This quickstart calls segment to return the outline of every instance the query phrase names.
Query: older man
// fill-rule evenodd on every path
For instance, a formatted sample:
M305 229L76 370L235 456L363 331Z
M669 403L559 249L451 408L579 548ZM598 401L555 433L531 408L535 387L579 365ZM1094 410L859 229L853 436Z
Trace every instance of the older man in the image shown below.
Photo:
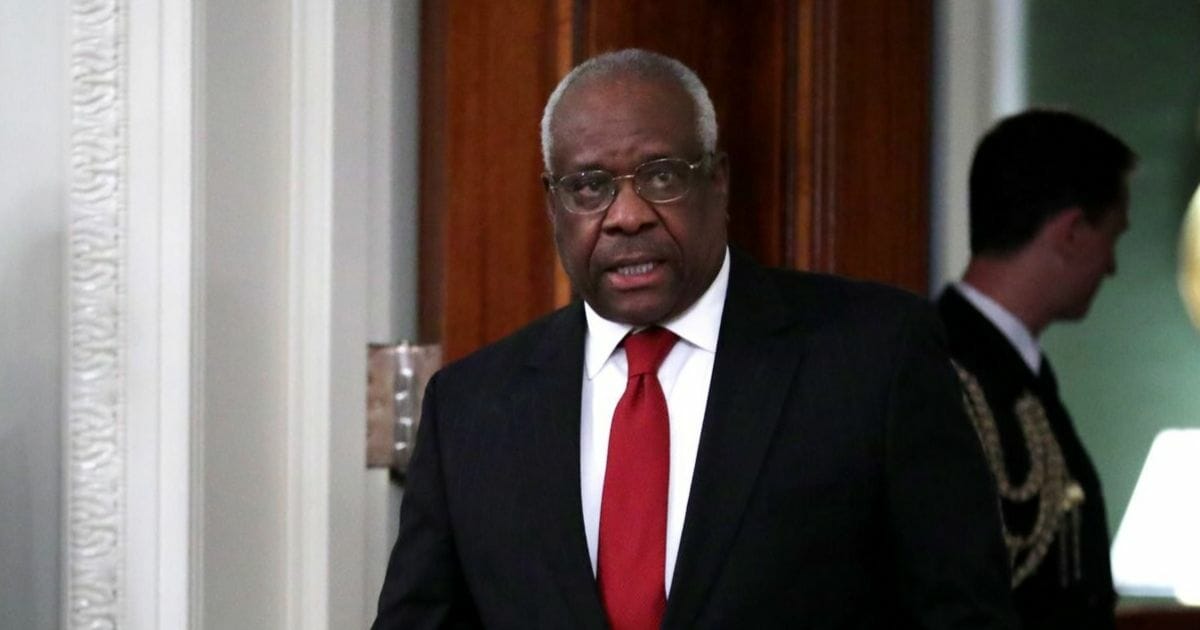
M995 492L927 304L899 291L827 277L764 269L727 246L728 161L717 149L717 124L706 90L693 73L674 59L629 49L596 57L573 70L550 96L543 120L547 211L564 268L581 300L444 369L430 383L396 544L380 599L376 629L455 627L522 628L1006 628L1014 626Z

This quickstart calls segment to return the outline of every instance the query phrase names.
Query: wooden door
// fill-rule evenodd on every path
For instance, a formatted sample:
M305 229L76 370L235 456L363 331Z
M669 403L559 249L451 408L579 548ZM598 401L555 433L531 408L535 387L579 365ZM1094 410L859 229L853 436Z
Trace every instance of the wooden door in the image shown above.
M569 299L569 290L558 268L538 177L542 169L538 129L543 105L557 81L574 64L601 51L636 46L672 55L692 67L707 85L719 118L721 144L731 159L730 240L765 264L831 272L883 281L923 292L927 273L927 192L930 13L928 0L670 0L651 3L624 0L445 0L426 3L422 29L421 329L424 339L443 342L447 359L456 358L515 329Z

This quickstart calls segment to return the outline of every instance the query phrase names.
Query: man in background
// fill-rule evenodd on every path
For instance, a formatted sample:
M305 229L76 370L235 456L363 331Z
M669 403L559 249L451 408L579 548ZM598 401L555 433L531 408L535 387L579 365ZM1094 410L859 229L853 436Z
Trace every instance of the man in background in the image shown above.
M962 280L943 291L938 304L966 393L967 409L982 439L1002 500L1006 540L1012 562L1014 597L1025 628L1112 628L1115 599L1109 564L1109 539L1099 478L1059 397L1055 376L1036 339L1053 322L1083 318L1103 279L1116 271L1115 244L1127 227L1128 176L1137 158L1122 141L1088 120L1062 111L1032 110L1002 120L979 142L970 173L970 262Z
M380 598L376 630L453 627L649 630L661 628L1014 628L995 492L978 441L968 423L933 308L903 291L828 277L765 269L727 245L729 163L717 146L717 122L707 91L692 71L673 59L638 49L594 57L569 73L548 100L542 124L546 205L561 262L580 300L443 369L430 382L402 509L400 531Z

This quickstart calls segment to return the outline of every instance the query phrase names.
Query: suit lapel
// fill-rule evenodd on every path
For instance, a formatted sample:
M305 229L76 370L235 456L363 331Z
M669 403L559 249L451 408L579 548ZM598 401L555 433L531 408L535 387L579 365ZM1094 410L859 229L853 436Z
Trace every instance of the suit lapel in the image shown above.
M591 569L582 519L580 469L580 404L582 383L584 338L586 325L581 304L576 303L554 316L548 331L526 363L523 374L514 380L513 417L528 419L530 450L525 469L529 474L524 481L539 490L531 494L539 504L532 507L532 513L541 515L532 526L540 528L542 547L556 575L557 584L578 628L603 629L605 618Z
M689 502L664 623L667 628L690 627L706 601L739 528L743 513L752 493L802 353L800 335L779 334L793 322L795 310L784 304L771 284L763 277L764 271L748 259L737 254L733 262Z

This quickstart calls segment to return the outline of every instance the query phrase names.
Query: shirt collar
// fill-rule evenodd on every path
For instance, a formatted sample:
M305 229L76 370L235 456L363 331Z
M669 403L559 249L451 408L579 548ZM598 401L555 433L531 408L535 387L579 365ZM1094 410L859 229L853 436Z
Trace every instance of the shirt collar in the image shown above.
M990 297L964 281L960 281L954 285L963 296L969 302L1004 335L1011 345L1018 353L1034 375L1039 374L1041 359L1041 350L1039 344L1029 330L1016 316Z
M693 305L672 319L658 324L674 333L682 340L700 349L715 353L728 285L730 262L730 251L726 248L723 263L718 273L708 288ZM585 366L588 379L594 378L608 360L622 340L634 327L630 325L608 320L600 316L586 301L584 305L588 329L585 348Z

